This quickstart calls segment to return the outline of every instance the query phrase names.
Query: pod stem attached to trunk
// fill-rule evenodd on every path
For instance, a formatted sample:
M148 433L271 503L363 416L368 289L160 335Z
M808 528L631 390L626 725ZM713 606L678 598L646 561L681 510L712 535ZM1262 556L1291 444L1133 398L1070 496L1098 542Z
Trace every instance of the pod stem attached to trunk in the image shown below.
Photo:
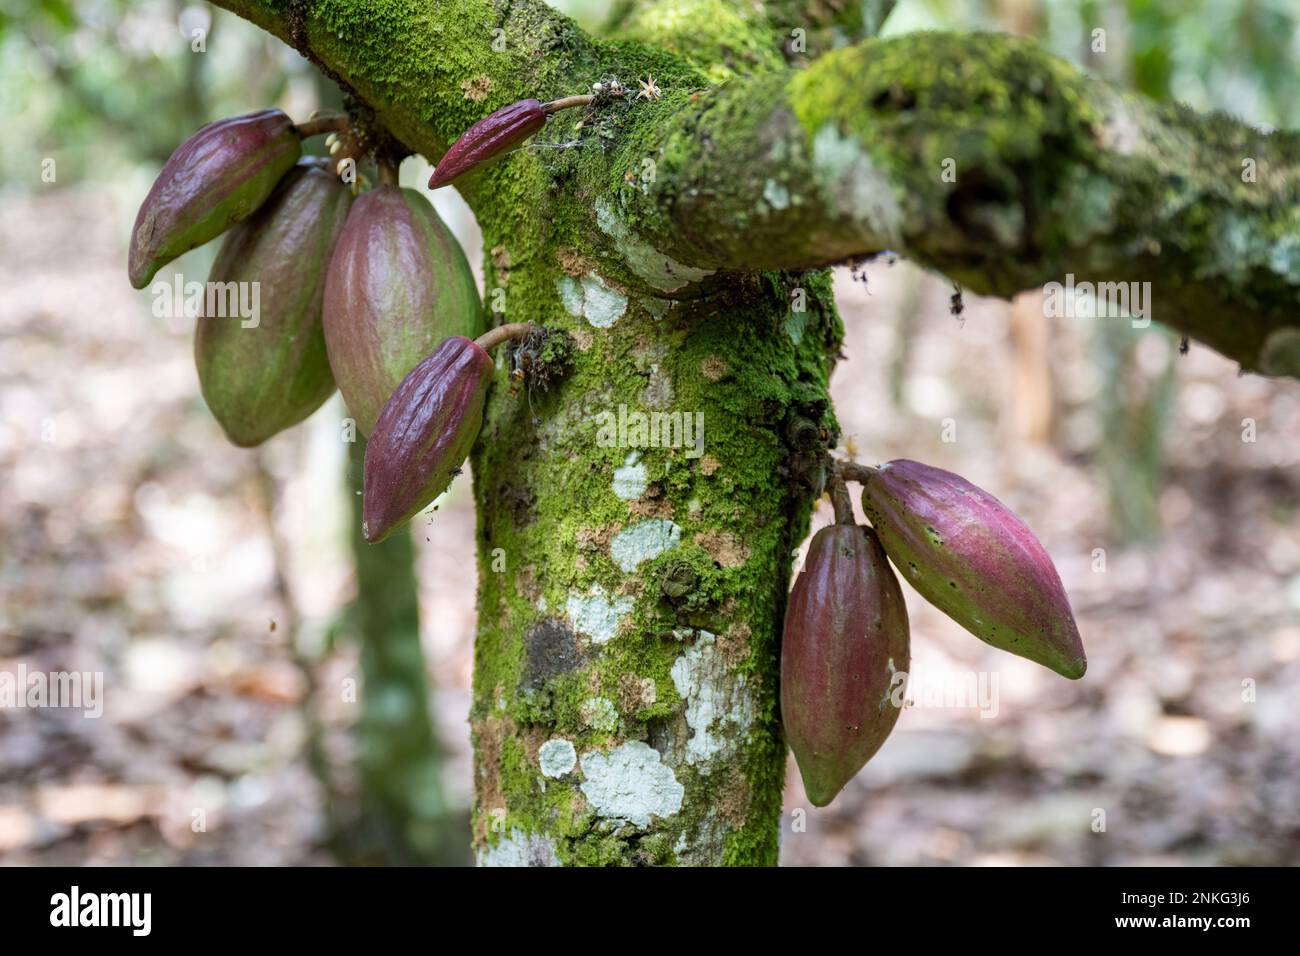
M836 524L849 525L856 524L852 503L845 480L838 472L834 472L827 478L827 487L834 511Z
M532 323L509 323L492 329L475 339L475 343L486 351L506 341L520 341L528 334L538 328Z
M328 133L345 131L350 126L350 117L345 113L329 111L316 113L308 120L294 126L295 131L300 138L307 138Z
M863 483L870 479L877 469L873 467L850 461L835 460L833 464L833 473L842 480Z
M595 101L595 96L588 94L583 94L566 97L541 104L542 113L549 115L564 109L580 106L589 105Z

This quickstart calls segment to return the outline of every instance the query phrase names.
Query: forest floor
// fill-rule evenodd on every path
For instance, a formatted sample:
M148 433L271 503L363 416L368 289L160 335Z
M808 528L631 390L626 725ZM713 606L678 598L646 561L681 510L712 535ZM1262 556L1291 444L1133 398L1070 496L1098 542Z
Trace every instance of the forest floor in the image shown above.
M1154 326L1140 335L1127 376L1107 377L1091 323L1057 319L1037 345L1005 303L967 297L960 318L949 312L950 285L900 264L870 264L865 284L844 271L836 280L848 336L833 387L840 420L862 462L909 456L961 472L1024 515L1057 560L1088 648L1090 671L1077 683L985 647L911 593L914 680L922 689L968 677L990 695L981 708L927 694L903 714L886 747L826 810L809 807L790 763L781 856L785 864L1300 864L1300 385L1238 375L1234 365L1194 344L1186 357ZM0 709L0 864L328 864L323 793L304 758L304 659L321 688L314 708L346 796L357 705L340 689L359 676L356 649L345 633L325 643L351 593L338 404L253 454L230 447L200 401L191 355L192 320L154 317L149 292L132 292L125 279L125 240L132 212L111 192L63 190L32 197L5 195L0 273L0 670L103 672L107 707L98 719L70 709ZM475 579L470 482L461 479L435 517L416 523L425 649L449 796L469 805L468 722ZM1113 532L1101 460L1134 466L1149 441L1133 413L1171 362L1177 382L1163 432L1167 462L1151 505L1164 527L1156 544L1126 546ZM275 561L259 476L269 472L279 490L273 525L286 547L294 613L287 617L274 586ZM1143 500L1140 471L1114 500L1127 507ZM1121 396L1120 412L1102 416L1104 396ZM196 275L210 250L186 260Z

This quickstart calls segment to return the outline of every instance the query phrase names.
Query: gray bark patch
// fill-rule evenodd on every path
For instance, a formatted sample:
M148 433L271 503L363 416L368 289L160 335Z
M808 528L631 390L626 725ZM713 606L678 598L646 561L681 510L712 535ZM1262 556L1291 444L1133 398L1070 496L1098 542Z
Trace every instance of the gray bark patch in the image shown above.
M562 621L552 618L546 618L531 626L525 634L527 653L523 685L528 688L538 688L552 677L575 670L583 664L583 657L578 646L576 636Z
M478 853L478 862L481 867L553 867L561 865L556 853L554 842L548 837L538 834L528 834L518 828L513 828L509 834L503 835L497 844Z

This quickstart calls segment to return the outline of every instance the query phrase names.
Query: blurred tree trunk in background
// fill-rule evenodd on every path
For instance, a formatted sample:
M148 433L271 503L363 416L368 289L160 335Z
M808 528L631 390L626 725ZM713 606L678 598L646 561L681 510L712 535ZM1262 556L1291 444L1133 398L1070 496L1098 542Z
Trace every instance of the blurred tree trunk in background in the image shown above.
M1101 429L1099 459L1107 484L1111 532L1120 542L1137 543L1153 541L1160 533L1159 495L1163 481L1165 432L1175 403L1177 350L1172 344L1177 340L1165 330L1152 327L1146 333L1163 337L1169 346L1160 368L1153 373L1142 369L1138 359L1138 345L1143 339L1134 335L1127 319L1098 318L1094 332L1094 347L1101 380L1098 398Z
M359 816L338 839L341 852L351 862L406 865L425 864L451 865L469 863L469 822L449 815L441 776L442 760L429 708L429 683L420 641L418 600L412 542L405 528L378 545L366 544L361 533L361 477L366 444L360 436L350 447L347 488L351 500L352 522L350 538L357 579L357 596L347 610L350 628L360 642L363 682L360 691L361 712L357 732L360 797Z
M1107 487L1110 533L1119 542L1131 544L1151 543L1159 537L1161 526L1158 498L1163 479L1165 430L1177 392L1177 351L1170 349L1160 369L1144 370L1137 352L1146 335L1163 335L1162 328L1134 329L1128 319L1099 317L1095 321L1092 342L1102 380L1097 400L1101 427L1098 456ZM1085 59L1091 70L1137 87L1154 99L1171 99L1167 73L1144 75L1125 30L1114 29L1106 31L1104 49L1086 47ZM1094 22L1110 25L1117 11L1093 8L1084 12ZM1106 303L1099 302L1099 316Z
M1019 440L1047 445L1052 435L1054 390L1050 360L1050 343L1053 331L1052 320L1044 315L1042 294L1038 292L1026 292L1015 298L1009 308L1009 318L1013 355L1013 398L1009 416L1010 432Z
M196 129L210 121L210 107L208 101L208 60L206 56L193 54L184 59L184 78L183 95L180 99L191 122L186 125L192 125ZM183 14L189 4L187 0L173 0L173 8L178 25ZM204 39L207 44L212 41L216 18L212 20Z
M888 367L889 391L892 407L901 410L905 404L905 391L910 369L914 341L919 331L919 312L921 304L922 282L919 276L905 272L901 280L903 287L899 306L895 318L895 342Z

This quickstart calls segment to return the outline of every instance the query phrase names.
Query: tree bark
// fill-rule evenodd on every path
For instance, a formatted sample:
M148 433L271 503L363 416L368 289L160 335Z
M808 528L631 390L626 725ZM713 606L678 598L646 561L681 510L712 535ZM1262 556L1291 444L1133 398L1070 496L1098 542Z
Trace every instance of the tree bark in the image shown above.
M1300 242L1295 137L1151 105L1089 79L1025 41L1005 37L924 35L860 42L793 70L786 11L799 10L813 32L806 59L873 29L838 0L770 5L776 16L737 14L710 0L674 4L720 30L678 32L647 3L627 3L613 23L625 40L596 42L538 0L314 0L219 0L295 46L348 89L405 145L435 160L460 133L493 109L522 98L555 99L617 77L630 94L602 108L558 113L530 145L458 182L485 233L486 300L497 322L533 321L567 330L573 344L570 370L546 392L513 380L505 349L473 462L478 509L479 615L471 721L475 750L475 845L484 864L770 864L776 861L784 762L777 693L779 638L792 551L805 534L826 451L838 438L826 388L842 334L826 271L792 272L892 248L950 274L972 289L1008 295L1055 278L1158 281L1155 314L1254 369L1300 373ZM1240 157L1259 166L1257 189L1242 184ZM956 181L943 178L944 159L955 159Z
M472 722L476 756L476 842L486 863L775 863L784 763L777 695L779 634L792 552L807 531L810 500L834 426L826 398L827 379L841 333L825 274L795 278L771 275L705 300L675 302L612 288L585 262L562 253L568 272L555 270L554 257L512 241L507 247L528 265L511 269L506 287L559 285L566 308L546 321L567 328L577 343L573 367L560 388L545 395L498 387L473 462L479 512L480 598ZM803 297L808 309L792 312L791 300ZM488 240L500 251L508 241L498 234Z

